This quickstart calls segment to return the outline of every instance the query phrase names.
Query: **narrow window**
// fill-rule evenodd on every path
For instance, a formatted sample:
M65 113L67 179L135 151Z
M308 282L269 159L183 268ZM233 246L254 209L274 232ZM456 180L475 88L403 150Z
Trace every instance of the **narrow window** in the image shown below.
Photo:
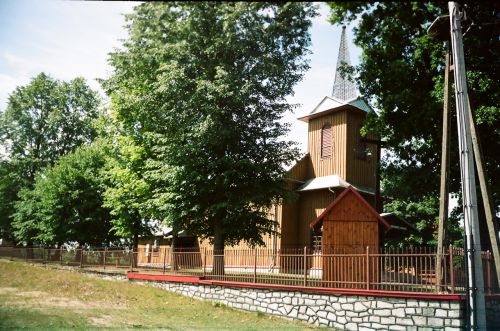
M357 144L356 153L355 153L357 158L363 160L367 160L367 147L368 149L367 143L363 141L363 137L361 135L361 130L362 126L361 125L357 127Z
M159 252L159 248L158 241L159 240L155 239L153 245L152 252L153 256L158 256Z
M333 141L332 132L332 127L330 124L326 124L322 127L321 134L321 158L328 158L332 156L332 139Z
M318 253L322 251L322 235L321 233L319 234L313 235L313 242L312 240L313 246L313 251L314 253Z

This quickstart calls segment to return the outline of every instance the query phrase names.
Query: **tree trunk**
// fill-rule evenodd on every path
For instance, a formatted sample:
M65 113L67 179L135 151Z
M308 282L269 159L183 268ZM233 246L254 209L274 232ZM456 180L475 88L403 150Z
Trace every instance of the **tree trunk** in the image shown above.
M139 227L140 225L138 220L134 221L133 230L133 249L136 250L138 249L139 237Z
M225 236L223 231L223 227L219 219L217 221L214 228L214 239L213 262L213 268L212 272L214 276L224 276L224 248Z
M133 224L133 229L132 258L132 268L137 268L138 260L138 253L139 235L139 231L140 221L136 220L135 220Z
M178 269L177 260L177 256L175 250L176 252L177 245L178 231L176 230L175 229L172 233L171 252L171 269L172 271L176 271Z

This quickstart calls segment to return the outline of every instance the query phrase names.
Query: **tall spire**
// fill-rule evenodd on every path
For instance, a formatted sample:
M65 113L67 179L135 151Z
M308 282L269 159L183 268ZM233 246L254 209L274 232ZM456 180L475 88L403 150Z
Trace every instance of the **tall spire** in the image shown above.
M335 79L332 92L333 97L344 101L352 99L357 97L357 89L355 83L345 76L344 77L340 71L341 67L346 65L351 66L349 52L347 43L346 38L346 27L342 26L342 31L337 64L336 68Z

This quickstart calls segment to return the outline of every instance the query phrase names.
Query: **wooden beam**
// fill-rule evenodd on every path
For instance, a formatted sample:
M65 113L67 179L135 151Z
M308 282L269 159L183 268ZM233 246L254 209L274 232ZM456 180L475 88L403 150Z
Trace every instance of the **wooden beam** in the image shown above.
M446 45L446 57L445 64L444 85L443 108L442 146L441 153L441 165L440 188L440 197L439 216L437 248L436 275L436 284L438 291L442 284L443 278L442 261L444 257L444 242L446 234L445 231L448 215L448 197L449 191L448 187L449 179L448 180L450 154L449 149L450 124L449 107L449 83L450 61L450 52L449 43L447 40Z
M486 180L482 157L482 152L480 148L480 142L476 132L475 124L469 100L468 99L469 119L471 135L473 145L474 155L480 186L480 187L486 219L492 250L494 261L497 281L500 285L500 252L498 238L498 231L497 226L494 220L493 211L491 204L489 185Z

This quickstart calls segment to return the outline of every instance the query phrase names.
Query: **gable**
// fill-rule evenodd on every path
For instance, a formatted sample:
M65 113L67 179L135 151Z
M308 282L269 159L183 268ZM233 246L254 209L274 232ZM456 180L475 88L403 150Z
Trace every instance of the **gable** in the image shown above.
M369 113L373 111L368 104L361 98L357 97L353 99L349 100L340 100L333 97L325 96L322 100L308 115L298 118L298 119L302 121L307 122L311 119L334 112L340 110L345 109L349 109L358 111L364 113Z
M324 111L329 110L333 108L336 108L343 105L345 103L335 100L334 98L326 96L323 99L313 110L309 115L314 114L320 113Z
M327 215L325 215L325 219L336 221L357 221L361 222L368 221L376 221L377 219L376 215L373 215L367 206L361 201L350 191L339 203L335 204Z
M366 221L375 220L387 229L391 227L375 210L352 186L349 186L324 210L322 214L315 219L310 224L310 228L313 229L321 225L324 219L342 220L351 221ZM331 213L333 215L329 217Z

